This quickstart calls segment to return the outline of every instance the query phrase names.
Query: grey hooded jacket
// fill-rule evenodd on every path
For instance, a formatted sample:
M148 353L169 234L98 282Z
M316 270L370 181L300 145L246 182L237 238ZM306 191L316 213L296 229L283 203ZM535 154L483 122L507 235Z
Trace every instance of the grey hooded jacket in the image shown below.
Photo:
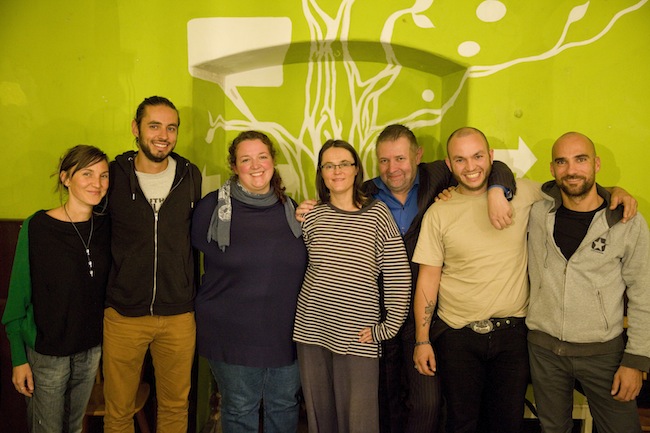
M553 236L556 212L562 203L561 193L553 180L542 185L545 200L535 203L531 212L529 226L529 247L530 304L526 322L530 330L529 341L552 351L558 355L585 356L616 352L625 349L621 365L647 371L650 367L650 252L648 225L640 213L625 224L620 223L623 214L621 205L613 211L602 209L596 213L584 239L568 261L555 243ZM624 318L624 298L627 294L628 339L626 343L622 337ZM598 193L610 206L610 193L597 185Z

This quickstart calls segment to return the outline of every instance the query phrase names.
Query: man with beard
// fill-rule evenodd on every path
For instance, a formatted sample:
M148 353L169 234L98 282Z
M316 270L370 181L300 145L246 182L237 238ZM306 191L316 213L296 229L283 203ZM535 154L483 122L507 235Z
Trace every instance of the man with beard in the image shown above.
M505 231L494 228L485 216L487 212L487 180L492 168L492 154L485 136L479 129L464 127L452 133L447 143L447 165L459 184L448 201L439 201L430 207L424 217L412 262L420 264L414 302L416 343L413 358L418 372L426 376L440 375L447 404L447 433L474 432L480 427L490 432L520 433L523 416L525 394L529 374L525 318L528 301L526 234L530 208L541 196L538 184L526 179L517 179L517 193L510 203L513 210L512 224ZM437 299L439 319L431 327ZM432 345L433 337L436 348L436 358Z
M190 225L194 204L201 196L201 176L197 167L174 152L180 121L177 108L166 98L154 96L144 100L137 109L131 128L139 151L130 151L118 156L110 166L110 186L108 196L108 210L112 223L111 245L113 261L107 289L104 322L103 365L106 409L104 432L134 432L133 420L135 400L145 354L150 349L154 367L157 404L157 431L163 433L185 433L188 426L188 398L195 347L194 286L194 255L190 245Z
M647 331L650 325L650 263L648 227L641 214L625 224L621 223L622 209L608 210L611 199L609 192L594 182L601 164L592 141L582 133L570 132L561 136L553 145L550 169L555 180L543 184L544 200L534 205L531 212L529 241L530 305L526 322L529 328L528 341L534 393L543 430L547 433L571 432L572 393L575 381L579 380L587 397L598 432L641 432L635 399L642 386L642 372L650 369L650 339ZM628 327L626 340L623 334L625 296L627 300Z
M362 185L363 192L385 203L388 207L402 235L408 256L412 257L418 238L423 216L440 192L451 185L456 186L456 182L444 161L421 162L423 151L414 134L408 127L400 124L391 124L384 128L377 138L376 147L377 165L379 176L368 180ZM380 433L433 433L444 430L443 423L441 388L438 376L423 376L413 369L412 358L415 340L415 327L411 305L409 314L397 337L382 342L382 356L380 360L379 405ZM511 211L506 196L512 197L515 187L515 179L510 169L503 162L495 161L488 180L488 205L490 222L496 229L505 229L511 222ZM296 212L299 220L312 209L316 202L308 200L301 203ZM411 262L412 291L415 287L418 273L418 265Z

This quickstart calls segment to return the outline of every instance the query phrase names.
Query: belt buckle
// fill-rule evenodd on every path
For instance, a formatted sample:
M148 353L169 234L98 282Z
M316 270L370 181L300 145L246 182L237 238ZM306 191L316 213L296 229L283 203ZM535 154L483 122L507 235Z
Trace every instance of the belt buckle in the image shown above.
M471 329L475 332L479 334L486 334L494 330L494 326L491 320L487 319L489 320L482 320L471 322L469 325Z

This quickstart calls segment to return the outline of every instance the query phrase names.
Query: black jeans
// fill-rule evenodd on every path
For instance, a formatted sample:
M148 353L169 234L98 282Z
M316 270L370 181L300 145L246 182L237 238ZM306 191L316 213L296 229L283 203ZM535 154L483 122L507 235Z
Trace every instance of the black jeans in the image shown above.
M447 404L447 433L469 433L480 432L503 433L519 433L522 427L525 395L529 377L529 369L527 345L527 327L522 324L511 328L498 330L485 334L479 334L468 328L446 330L436 341L436 359Z

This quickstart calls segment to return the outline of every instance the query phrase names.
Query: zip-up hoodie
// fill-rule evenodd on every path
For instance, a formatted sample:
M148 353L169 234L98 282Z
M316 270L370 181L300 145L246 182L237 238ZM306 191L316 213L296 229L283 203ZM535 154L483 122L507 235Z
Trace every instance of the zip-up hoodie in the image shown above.
M139 185L135 171L135 151L129 151L119 156L110 164L110 187L108 195L108 211L111 217L112 231L112 255L113 259L106 296L106 307L112 307L124 316L163 315L174 315L192 311L195 294L195 259L190 240L190 227L194 205L201 196L201 174L196 166L175 153L170 153L177 163L175 177L170 191L156 215Z
M643 217L639 214L625 224L620 223L623 214L621 205L613 211L609 210L610 194L597 184L598 194L605 200L607 208L596 213L584 238L568 262L555 242L553 237L556 212L562 203L561 192L553 180L542 185L544 199L532 207L529 226L529 269L531 292L529 310L526 322L530 330L528 338L530 342L546 348L559 355L574 356L585 356L624 351L621 365L647 371L650 367L650 339L647 331L650 326L650 261L648 227ZM622 337L625 294L628 298L627 313L629 326L627 344Z

